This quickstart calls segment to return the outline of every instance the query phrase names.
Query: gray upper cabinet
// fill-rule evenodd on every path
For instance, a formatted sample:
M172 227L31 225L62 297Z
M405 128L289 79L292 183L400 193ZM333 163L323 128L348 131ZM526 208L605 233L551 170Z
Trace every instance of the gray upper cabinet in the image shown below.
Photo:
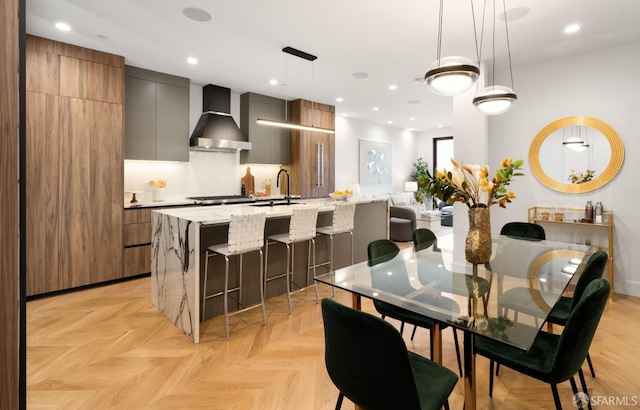
M181 161L189 161L189 79L129 66L125 66L125 159Z
M255 123L258 118L282 121L286 121L286 101L284 100L254 93L246 93L241 95L241 118L240 129L252 144L252 149L248 151L241 151L240 156L241 163L269 164L287 164L291 163L290 140L290 129L269 126Z

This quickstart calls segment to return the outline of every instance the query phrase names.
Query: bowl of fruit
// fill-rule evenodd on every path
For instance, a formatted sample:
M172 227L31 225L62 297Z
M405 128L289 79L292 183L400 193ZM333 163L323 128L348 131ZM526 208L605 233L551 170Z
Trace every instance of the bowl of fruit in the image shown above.
M329 194L330 197L334 200L345 200L349 197L353 195L353 191L347 189L345 190L339 191L335 191Z

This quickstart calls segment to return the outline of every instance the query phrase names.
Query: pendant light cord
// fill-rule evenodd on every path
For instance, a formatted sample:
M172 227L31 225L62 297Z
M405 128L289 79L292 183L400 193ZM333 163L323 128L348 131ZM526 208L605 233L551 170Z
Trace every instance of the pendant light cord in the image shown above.
M473 18L474 32L474 36L476 40L476 46L477 64L479 68L481 60L482 53L484 33L484 27L486 15L486 0L484 0L483 9L481 30L480 37L480 45L478 46L477 32L476 27L475 12L473 4L473 1L471 1L472 14ZM479 91L479 82L476 82L476 93L480 92Z
M496 68L495 66L496 54L495 50L496 24L496 0L493 0L493 11L492 34L492 70L492 74L491 85L493 89L495 86L495 72ZM506 14L505 16L505 22L506 20Z
M442 32L443 12L443 0L440 0L439 13L438 37L437 42L437 55L436 60L438 61L438 65L440 65L441 47Z
M511 88L513 91L514 87L512 68L512 63L510 49L509 33L508 28L508 17L506 11L506 0L503 0L503 10L505 22L506 40L507 44L508 56L509 64L509 68L511 83Z

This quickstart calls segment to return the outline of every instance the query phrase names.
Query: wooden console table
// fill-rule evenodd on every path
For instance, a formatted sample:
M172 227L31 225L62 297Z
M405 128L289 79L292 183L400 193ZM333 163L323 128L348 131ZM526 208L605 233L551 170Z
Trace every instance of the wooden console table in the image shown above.
M613 295L614 285L614 272L613 257L614 249L613 226L613 212L608 210L603 211L603 219L602 223L594 223L580 222L584 215L584 209L541 206L536 206L528 209L528 222L544 225L547 235L547 239L586 244L597 248L607 252L609 257L608 262L608 279L611 285L611 295ZM553 214L557 212L563 213L562 220L555 220ZM541 214L549 213L549 220L542 219ZM606 235L606 239L603 241L600 240Z

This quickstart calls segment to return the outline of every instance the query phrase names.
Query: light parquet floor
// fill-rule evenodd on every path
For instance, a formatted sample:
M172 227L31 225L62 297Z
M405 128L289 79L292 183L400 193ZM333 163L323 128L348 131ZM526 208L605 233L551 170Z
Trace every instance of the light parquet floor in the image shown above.
M268 326L262 326L259 308L231 317L231 340L226 342L222 317L214 318L201 325L201 344L193 344L153 307L150 301L150 278L143 278L122 283L31 301L27 305L27 406L30 410L78 409L262 409L321 410L334 408L337 392L326 372L324 364L324 339L321 313L312 288L294 295L294 314L289 316L284 295L267 301ZM597 373L597 378L586 377L591 393L596 396L613 396L630 404L635 399L640 407L640 314L640 299L618 296L607 307L590 351ZM554 409L550 388L546 385L505 368L497 378L493 398L488 398L488 360L477 357L478 409ZM419 329L414 342L409 340L410 331L405 330L405 339L410 349L427 356L429 351L427 330ZM451 329L444 329L444 364L457 372ZM574 408L569 383L563 383L559 388L564 409ZM459 382L450 399L451 409L462 409L463 385ZM350 305L351 295L338 291L335 296L341 302ZM364 299L362 309L374 313L372 304ZM596 408L626 408L619 403ZM330 296L330 290L323 286L320 296ZM353 405L346 400L342 409L353 409Z

